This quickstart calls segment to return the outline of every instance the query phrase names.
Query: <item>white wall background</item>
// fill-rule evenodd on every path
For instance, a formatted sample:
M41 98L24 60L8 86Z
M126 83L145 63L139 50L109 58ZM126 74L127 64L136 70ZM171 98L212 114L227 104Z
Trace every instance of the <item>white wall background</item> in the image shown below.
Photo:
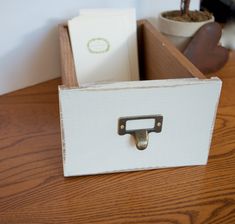
M0 0L0 25L1 29L0 54L0 94L6 93L58 77L60 74L59 49L59 45L57 29L57 25L77 15L80 8L100 8L117 7L121 8L130 7L135 7L137 11L137 18L153 17L152 21L156 22L157 17L161 11L175 9L179 7L180 0L103 0L22 0L18 1L14 0ZM191 8L197 9L199 5L199 0L192 0Z

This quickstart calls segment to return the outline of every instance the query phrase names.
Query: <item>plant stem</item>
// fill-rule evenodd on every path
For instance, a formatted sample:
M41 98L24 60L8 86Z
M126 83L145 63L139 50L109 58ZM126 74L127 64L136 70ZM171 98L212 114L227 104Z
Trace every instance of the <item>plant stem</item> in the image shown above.
M189 13L190 0L181 0L180 11L181 9L181 15L188 15Z

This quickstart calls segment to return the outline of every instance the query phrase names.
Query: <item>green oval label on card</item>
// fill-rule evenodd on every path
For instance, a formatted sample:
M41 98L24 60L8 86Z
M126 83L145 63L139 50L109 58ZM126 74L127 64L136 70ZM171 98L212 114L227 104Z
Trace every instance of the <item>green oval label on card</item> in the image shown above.
M110 48L110 44L108 40L104 38L92 38L92 39L88 41L87 46L88 49L90 53L99 54L108 52Z

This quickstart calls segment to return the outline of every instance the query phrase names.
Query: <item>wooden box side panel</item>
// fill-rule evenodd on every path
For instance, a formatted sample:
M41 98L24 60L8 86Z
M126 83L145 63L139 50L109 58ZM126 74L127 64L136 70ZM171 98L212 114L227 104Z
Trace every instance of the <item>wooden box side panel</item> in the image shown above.
M76 77L74 61L73 57L72 50L70 42L69 34L67 25L60 25L59 27L59 31L60 51L61 61L62 83L67 87L77 87L78 85L77 79Z
M138 24L138 40L139 58L141 79L146 79L150 80L159 79L189 78L195 77L203 79L207 78L206 77L180 52L159 32L156 29L151 23L145 20L141 20Z

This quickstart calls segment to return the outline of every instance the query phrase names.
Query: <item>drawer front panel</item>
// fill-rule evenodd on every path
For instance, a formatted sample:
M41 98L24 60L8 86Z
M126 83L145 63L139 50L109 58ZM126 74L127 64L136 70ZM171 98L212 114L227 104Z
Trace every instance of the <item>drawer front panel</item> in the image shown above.
M106 88L61 89L60 93L61 119L63 136L64 154L64 172L65 176L81 175L112 172L169 167L206 164L209 150L216 112L221 86L221 81L217 79L213 80L201 81L196 81L189 84L185 83L170 84L145 87L125 88ZM127 117L136 117L140 116L162 116L163 120L160 132L149 131L148 136L148 144L145 150L138 150L136 146L136 141L137 137L132 133L120 135L119 131L120 119ZM138 124L138 130L141 130L141 124ZM143 125L143 130L148 128Z

